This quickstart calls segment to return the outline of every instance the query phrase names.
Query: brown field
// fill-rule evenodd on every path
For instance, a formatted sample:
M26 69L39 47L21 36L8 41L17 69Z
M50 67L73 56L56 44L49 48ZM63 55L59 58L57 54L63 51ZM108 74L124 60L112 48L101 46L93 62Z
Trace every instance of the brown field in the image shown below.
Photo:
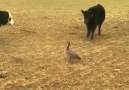
M0 0L0 10L8 10L12 13L15 23L13 26L7 25L0 27L0 90L129 90L129 0L81 0L67 0L69 1L63 0ZM97 29L94 36L94 40L86 39L86 27L83 22L83 17L81 11L81 9L85 10L92 6L93 6L99 3L102 4L106 10L106 19L103 24L102 29L102 36L98 36ZM79 54L82 59L79 61L70 62L66 57L65 52L68 40L71 41L71 49Z

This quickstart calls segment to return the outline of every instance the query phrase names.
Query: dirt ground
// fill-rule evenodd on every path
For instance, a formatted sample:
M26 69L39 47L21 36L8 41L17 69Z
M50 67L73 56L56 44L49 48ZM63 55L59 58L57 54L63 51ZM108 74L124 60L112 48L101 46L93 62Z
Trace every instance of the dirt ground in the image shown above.
M129 90L129 5L128 7L129 1L127 0L124 1L120 0L109 1L107 0L88 0L90 1L84 0L75 2L75 0L70 0L66 2L66 0L48 0L0 0L0 6L1 6L0 10L10 10L14 19L15 23L13 26L7 25L0 27L0 90ZM102 35L98 37L98 27L96 30L94 36L94 40L86 39L86 27L83 22L83 17L81 11L81 9L85 10L94 5L98 4L98 3L102 4L106 10L106 18L103 24L102 29ZM67 45L67 41L71 41L71 45L70 49L78 53L82 60L76 60L72 62L67 59L65 52Z

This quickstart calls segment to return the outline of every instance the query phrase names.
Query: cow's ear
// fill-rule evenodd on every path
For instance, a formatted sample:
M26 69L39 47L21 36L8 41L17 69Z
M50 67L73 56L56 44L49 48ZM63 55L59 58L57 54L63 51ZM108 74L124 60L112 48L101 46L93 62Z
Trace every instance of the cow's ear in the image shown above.
M82 10L81 11L84 15L85 11Z

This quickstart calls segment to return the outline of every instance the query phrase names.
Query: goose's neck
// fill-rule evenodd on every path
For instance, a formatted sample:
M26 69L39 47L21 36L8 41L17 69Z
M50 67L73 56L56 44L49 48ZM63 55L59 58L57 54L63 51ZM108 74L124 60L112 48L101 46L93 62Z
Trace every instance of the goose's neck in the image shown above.
M67 48L67 50L69 50L70 44L70 43L69 41Z

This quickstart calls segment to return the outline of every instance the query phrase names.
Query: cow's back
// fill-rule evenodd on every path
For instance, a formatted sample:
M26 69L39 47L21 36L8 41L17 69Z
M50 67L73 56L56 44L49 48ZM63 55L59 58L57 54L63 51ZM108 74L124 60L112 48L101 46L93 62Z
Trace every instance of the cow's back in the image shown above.
M105 19L105 11L104 7L99 4L97 5L92 7L87 10L93 12L93 16L97 23L97 24L102 23Z
M105 11L104 7L99 4L96 6L98 6L99 18L100 23L104 21L105 19Z

